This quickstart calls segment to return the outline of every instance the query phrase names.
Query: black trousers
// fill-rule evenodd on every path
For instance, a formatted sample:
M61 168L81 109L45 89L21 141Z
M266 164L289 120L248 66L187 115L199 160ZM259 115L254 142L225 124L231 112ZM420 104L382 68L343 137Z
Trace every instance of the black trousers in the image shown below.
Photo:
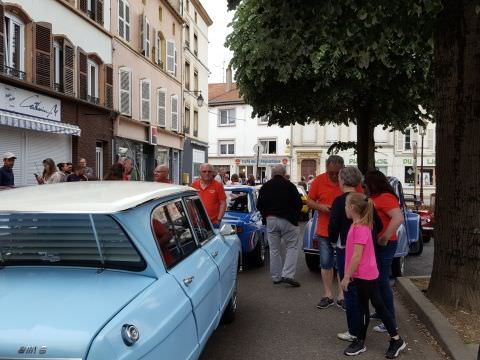
M358 310L360 314L361 321L354 325L358 327L354 332L357 336L359 340L365 340L370 318L369 301L371 302L376 311L386 328L391 337L398 335L394 321L390 313L383 302L377 280L373 280L353 279L354 282L357 288L358 304Z

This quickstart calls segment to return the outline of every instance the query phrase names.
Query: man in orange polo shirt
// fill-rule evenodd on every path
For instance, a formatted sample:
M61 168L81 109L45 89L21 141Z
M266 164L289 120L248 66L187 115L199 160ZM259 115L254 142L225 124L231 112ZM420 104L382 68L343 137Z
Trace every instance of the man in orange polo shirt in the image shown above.
M192 183L192 187L199 190L199 195L210 219L214 227L218 228L226 210L226 195L224 189L223 184L214 180L214 170L211 164L205 163L200 166L200 178Z
M317 305L317 308L324 309L334 304L332 289L333 281L333 271L334 263L333 248L328 238L328 227L330 215L330 208L335 198L342 194L338 179L338 175L340 171L344 166L344 161L342 157L337 155L331 155L326 162L326 172L317 176L313 181L308 192L307 204L311 208L318 211L318 219L316 229L316 237L318 241L320 260L321 273L325 294ZM337 303L340 307L343 301L343 292L339 285Z

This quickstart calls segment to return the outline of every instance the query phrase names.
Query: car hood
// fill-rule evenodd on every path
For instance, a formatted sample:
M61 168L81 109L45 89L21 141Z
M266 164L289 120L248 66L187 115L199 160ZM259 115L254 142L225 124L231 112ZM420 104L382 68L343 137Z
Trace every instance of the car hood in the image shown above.
M105 270L99 273L96 269L40 268L8 268L0 269L0 307L2 314L0 324L0 358L17 359L34 358L84 358L92 340L101 328L119 311L144 289L155 280L135 273ZM42 347L46 347L46 353L42 353Z

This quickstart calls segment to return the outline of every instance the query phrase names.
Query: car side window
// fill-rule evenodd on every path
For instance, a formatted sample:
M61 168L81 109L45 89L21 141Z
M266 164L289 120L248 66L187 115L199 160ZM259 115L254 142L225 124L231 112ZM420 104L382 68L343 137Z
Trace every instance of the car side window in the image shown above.
M186 212L181 201L180 200L161 205L153 210L151 224L153 233L166 267L170 268L195 251L197 245L194 238L188 221Z
M214 236L214 232L210 222L199 197L189 198L185 199L187 210L190 217L194 233L195 233L199 242L203 244Z

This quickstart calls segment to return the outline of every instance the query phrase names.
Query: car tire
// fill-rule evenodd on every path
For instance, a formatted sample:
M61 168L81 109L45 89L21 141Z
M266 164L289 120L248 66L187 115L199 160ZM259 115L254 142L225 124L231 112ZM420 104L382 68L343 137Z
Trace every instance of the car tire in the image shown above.
M416 256L418 256L422 254L423 250L423 238L421 230L421 227L419 230L419 233L417 241L411 245L409 251L409 255Z
M405 272L406 261L405 257L395 257L392 262L391 271L391 276L395 278L404 276Z
M237 308L238 277L239 269L240 271L240 258L239 260L239 265L237 269L237 279L236 279L234 288L233 293L226 308L225 309L221 319L221 323L225 324L229 324L232 323L235 319Z
M249 263L254 267L260 267L264 265L265 261L265 243L264 236L260 234L260 237L255 247L249 254Z
M320 259L319 255L306 253L305 256L305 258L306 264L309 270L313 272L319 272L320 270Z

